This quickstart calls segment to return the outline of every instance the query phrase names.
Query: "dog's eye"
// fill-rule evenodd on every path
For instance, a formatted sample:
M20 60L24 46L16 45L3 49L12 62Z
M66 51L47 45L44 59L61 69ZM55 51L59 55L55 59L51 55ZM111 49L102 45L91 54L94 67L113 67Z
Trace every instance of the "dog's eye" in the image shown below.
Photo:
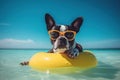
M57 39L55 38L59 37L59 32L54 32L56 31L50 33L51 38Z
M72 39L74 37L74 33L72 32L66 32L65 35L68 39Z

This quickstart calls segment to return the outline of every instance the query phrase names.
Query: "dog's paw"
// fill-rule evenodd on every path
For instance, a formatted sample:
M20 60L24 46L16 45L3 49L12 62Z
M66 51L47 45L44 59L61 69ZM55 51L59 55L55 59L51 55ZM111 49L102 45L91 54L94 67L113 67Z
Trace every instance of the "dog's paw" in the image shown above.
M21 62L20 65L24 66L29 64L29 61L25 62Z
M79 54L79 50L77 49L73 49L72 51L68 51L66 52L68 56L68 57L73 58L77 57Z

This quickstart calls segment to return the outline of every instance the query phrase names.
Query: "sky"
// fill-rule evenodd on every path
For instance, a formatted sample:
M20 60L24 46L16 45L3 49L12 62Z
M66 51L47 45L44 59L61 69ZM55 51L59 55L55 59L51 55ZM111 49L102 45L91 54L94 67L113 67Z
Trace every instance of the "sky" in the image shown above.
M118 0L0 0L0 48L50 48L52 47L48 33L46 28L45 19L44 20L45 13L47 13L51 14L56 22L56 24L66 24L70 25L72 21L78 17L82 16L84 20L79 32L76 36L76 42L77 42L83 46L83 48L120 48L120 1Z

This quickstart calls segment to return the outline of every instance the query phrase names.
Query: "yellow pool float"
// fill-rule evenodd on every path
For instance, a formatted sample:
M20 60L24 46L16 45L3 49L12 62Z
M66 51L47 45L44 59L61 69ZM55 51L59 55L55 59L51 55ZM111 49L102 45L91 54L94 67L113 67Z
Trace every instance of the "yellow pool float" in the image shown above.
M82 69L86 69L94 67L97 65L97 61L95 57L92 53L88 51L83 51L85 52L80 53L80 55L73 59L69 58L66 54L54 53L39 52L32 56L32 57L29 62L29 66L34 69L39 70L47 70L52 69L65 68L76 67Z

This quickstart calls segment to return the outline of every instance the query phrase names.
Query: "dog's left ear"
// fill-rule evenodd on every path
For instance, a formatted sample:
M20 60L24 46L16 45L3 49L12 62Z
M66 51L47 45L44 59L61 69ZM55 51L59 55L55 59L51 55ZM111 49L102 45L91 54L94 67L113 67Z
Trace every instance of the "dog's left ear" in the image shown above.
M79 30L83 22L83 18L82 17L78 17L78 18L74 20L71 24L71 27L77 32L75 33L79 32Z

